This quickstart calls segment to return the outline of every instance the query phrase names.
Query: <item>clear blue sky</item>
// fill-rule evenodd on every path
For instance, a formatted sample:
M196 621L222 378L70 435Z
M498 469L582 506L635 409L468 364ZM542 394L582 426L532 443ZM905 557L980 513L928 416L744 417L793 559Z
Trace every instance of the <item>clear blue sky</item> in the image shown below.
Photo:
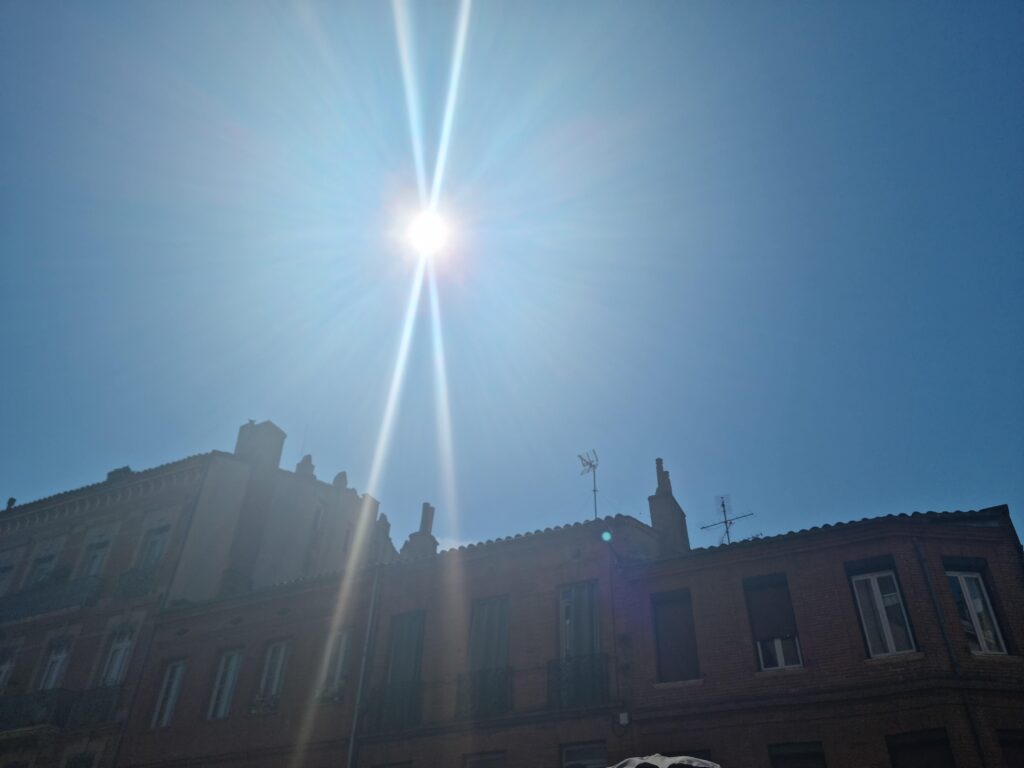
M1019 528L1024 515L1024 4L1006 3L535 3L487 1L473 7L442 203L458 233L439 275L451 401L458 509L443 509L427 302L422 303L391 450L377 493L400 541L416 525L422 500L438 502L438 532L446 541L488 538L589 517L591 499L575 455L593 447L600 453L601 512L645 515L657 456L664 457L698 545L718 540L697 526L714 520L714 495L729 492L737 513L754 512L735 532L766 534L878 514L1010 504ZM230 450L245 419L272 419L288 433L285 467L311 452L322 479L344 468L357 489L366 489L413 270L395 230L415 204L415 171L390 4L216 2L66 3L9 0L0 4L0 494L25 501L96 481L117 465L143 468L215 448ZM411 15L428 162L437 147L457 6L424 2Z

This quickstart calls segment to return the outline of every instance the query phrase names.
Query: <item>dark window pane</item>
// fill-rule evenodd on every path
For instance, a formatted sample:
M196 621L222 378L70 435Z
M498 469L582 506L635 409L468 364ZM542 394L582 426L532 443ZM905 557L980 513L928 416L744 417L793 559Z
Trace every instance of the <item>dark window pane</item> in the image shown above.
M955 768L945 729L935 729L895 735L887 737L887 742L892 768Z
M817 742L808 742L806 743L797 743L773 745L769 746L769 752L772 768L827 768L821 744Z
M699 677L699 670L691 598L688 590L653 596L655 638L658 669L658 680L662 682L692 679Z

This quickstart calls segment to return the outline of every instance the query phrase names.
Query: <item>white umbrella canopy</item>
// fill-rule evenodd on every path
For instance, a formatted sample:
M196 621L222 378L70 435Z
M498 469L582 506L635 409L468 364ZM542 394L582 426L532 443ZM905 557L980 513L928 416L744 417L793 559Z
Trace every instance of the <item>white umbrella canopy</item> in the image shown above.
M682 756L667 757L660 755L652 755L647 757L630 758L617 764L613 768L692 768L722 768L719 764L698 758Z

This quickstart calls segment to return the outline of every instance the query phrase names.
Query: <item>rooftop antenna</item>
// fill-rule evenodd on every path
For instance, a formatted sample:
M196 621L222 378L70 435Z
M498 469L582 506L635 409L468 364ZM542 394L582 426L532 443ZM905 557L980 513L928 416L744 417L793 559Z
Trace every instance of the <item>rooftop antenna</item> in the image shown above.
M716 497L716 505L722 516L722 521L702 526L702 530L709 529L718 526L724 526L724 533L723 538L726 544L731 544L731 539L730 530L735 521L746 517L753 516L753 512L733 517L731 500L729 495L720 495Z
M592 450L583 454L579 454L578 457L582 465L581 475L592 474L593 478L594 520L598 519L597 506L597 492L596 473L599 461L596 451Z

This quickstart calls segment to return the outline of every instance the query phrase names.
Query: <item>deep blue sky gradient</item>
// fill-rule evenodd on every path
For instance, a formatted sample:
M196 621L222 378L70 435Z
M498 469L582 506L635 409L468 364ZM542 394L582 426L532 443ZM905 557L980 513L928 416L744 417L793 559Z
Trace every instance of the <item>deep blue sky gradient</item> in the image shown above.
M601 512L645 515L657 456L664 456L696 544L713 544L714 495L729 492L737 513L754 512L735 532L768 534L871 515L1009 503L1020 528L1024 515L1024 4L1006 3L478 3L474 5L442 206L456 222L458 238L440 276L456 457L458 510L442 508L427 304L421 310L392 450L377 493L400 541L416 524L422 499L439 503L438 533L446 543L487 538L588 518L592 501L575 454L598 449ZM143 468L214 448L231 450L237 427L248 418L273 420L288 432L285 466L311 452L322 479L344 468L357 489L366 487L412 271L397 231L415 203L415 176L390 4L226 2L64 3L7 1L0 8L0 494L25 501L102 479L115 466ZM412 7L428 163L433 164L454 37L455 5L424 3Z

